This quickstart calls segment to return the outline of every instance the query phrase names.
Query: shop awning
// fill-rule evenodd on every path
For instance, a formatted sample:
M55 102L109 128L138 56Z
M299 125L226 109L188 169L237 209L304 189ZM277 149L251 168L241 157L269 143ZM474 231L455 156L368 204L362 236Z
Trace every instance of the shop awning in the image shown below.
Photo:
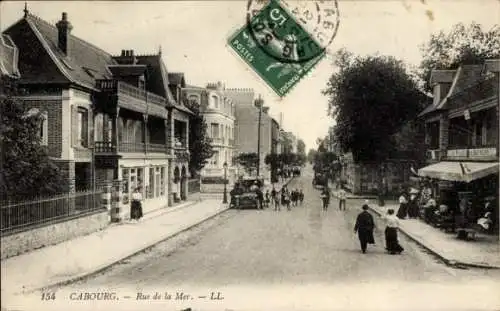
M418 170L418 175L422 177L427 177L450 181L469 182L499 172L499 162L452 162L444 161L434 164L433 164Z

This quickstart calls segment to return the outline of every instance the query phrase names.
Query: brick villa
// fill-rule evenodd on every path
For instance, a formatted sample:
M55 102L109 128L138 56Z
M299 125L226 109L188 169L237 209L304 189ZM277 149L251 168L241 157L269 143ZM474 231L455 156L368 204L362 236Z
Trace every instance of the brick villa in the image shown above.
M188 136L190 110L180 102L181 88L185 86L185 80L168 73L160 51L154 55L136 56L133 50L123 50L120 55L114 56L83 40L71 35L72 26L66 13L62 13L62 18L55 26L31 14L25 9L24 16L4 31L1 37L9 37L18 49L19 86L24 92L21 98L27 108L38 109L45 117L41 130L42 142L47 146L49 154L65 173L68 192L92 187L94 182L99 185L102 181L123 180L123 204L128 204L128 197L135 187L142 186L145 203L171 202L186 199L188 191Z

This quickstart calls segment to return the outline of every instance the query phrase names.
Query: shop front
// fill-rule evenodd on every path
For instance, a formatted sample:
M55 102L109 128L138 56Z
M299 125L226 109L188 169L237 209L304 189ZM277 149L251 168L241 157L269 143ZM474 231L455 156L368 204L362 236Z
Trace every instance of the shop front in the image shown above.
M498 234L499 226L499 212L498 208L499 186L498 180L499 176L499 162L461 162L443 161L420 169L417 173L422 179L424 185L429 191L429 198L433 199L432 206L423 201L424 219L433 224L446 230L449 229L453 231L460 228L470 228L489 234ZM432 207L433 211L427 210Z

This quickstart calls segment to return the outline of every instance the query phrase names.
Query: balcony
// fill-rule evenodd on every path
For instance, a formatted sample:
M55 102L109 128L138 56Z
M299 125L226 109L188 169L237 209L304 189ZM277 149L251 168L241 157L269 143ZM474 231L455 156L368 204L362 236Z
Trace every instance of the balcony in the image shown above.
M167 105L166 99L153 93L144 90L124 82L112 79L98 79L96 83L97 88L101 89L103 93L117 95L117 105L130 110L160 117L166 119L167 117L167 112L165 108Z
M448 147L446 154L446 159L449 160L484 160L482 161L497 160L498 158L498 146L478 146L473 148L461 146L462 147L457 146L453 147Z
M142 153L146 152L146 145L148 153L149 152L168 153L168 146L165 144L152 143L144 144L146 143L126 142L120 142L117 149L115 145L111 142L103 141L95 141L95 154L100 155L112 154L121 153L133 152L138 153Z

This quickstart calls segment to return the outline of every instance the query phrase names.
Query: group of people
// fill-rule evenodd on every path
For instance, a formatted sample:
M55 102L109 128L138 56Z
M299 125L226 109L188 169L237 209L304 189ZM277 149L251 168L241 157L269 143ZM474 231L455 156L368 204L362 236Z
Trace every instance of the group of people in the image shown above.
M399 202L400 206L397 212L396 216L400 219L404 219L408 217L409 218L414 219L419 217L419 209L420 211L418 197L416 193L411 193L411 191L409 196L405 193L404 192L400 195L399 200Z
M327 210L329 206L330 200L330 189L327 187L323 187L320 196L322 200L323 204L323 210ZM339 208L339 210L346 210L346 201L347 195L344 189L340 189L338 192Z
M372 215L368 211L369 207L366 201L362 207L363 211L357 216L356 222L354 228L354 232L358 234L362 253L366 253L368 244L375 244L373 232L375 228L375 223ZM386 251L391 254L401 254L405 249L399 244L398 237L398 232L399 222L398 218L394 213L394 209L388 209L387 214L383 217L386 222L385 235Z
M274 210L278 211L281 210L281 205L286 206L287 210L291 210L291 206L295 206L302 205L304 198L304 194L302 189L295 189L290 191L285 184L279 192L273 187L272 191L266 190L266 202L274 205Z

